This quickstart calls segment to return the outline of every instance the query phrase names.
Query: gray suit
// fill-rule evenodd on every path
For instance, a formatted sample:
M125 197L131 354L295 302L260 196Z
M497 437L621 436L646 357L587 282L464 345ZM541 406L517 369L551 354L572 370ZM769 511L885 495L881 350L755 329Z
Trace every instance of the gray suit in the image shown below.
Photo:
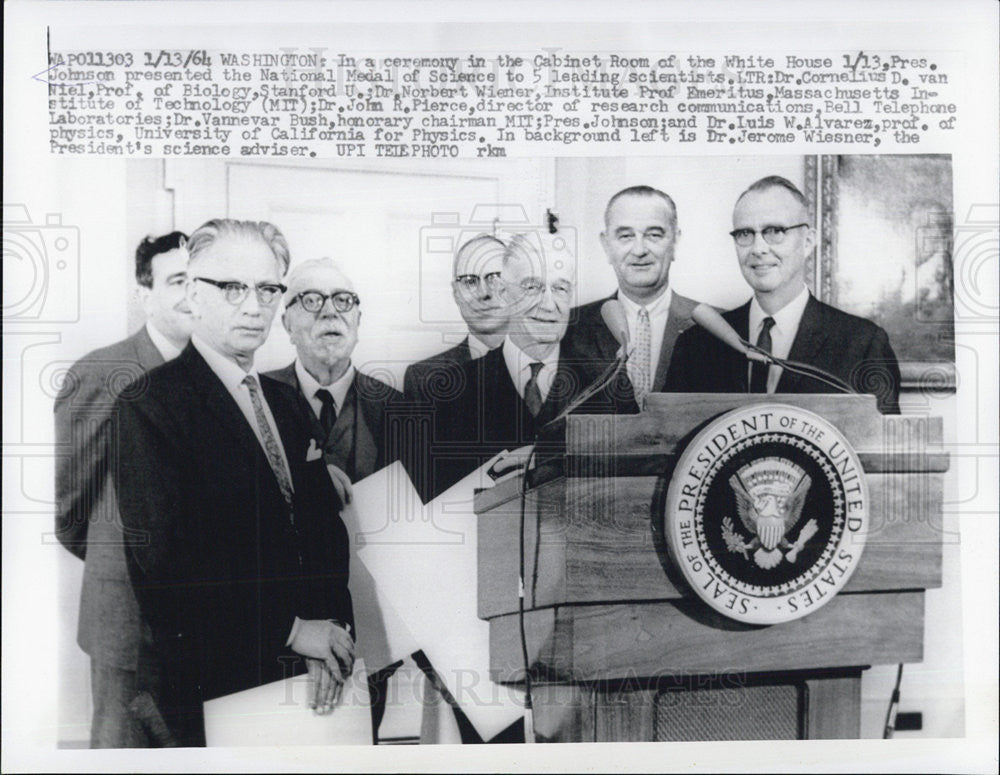
M144 327L129 338L86 355L70 369L55 403L56 445L56 535L62 544L85 563L76 641L91 658L94 710L91 747L129 747L145 745L145 740L127 709L133 693L141 630L138 607L126 567L124 545L130 541L142 541L142 536L124 534L111 475L117 459L118 428L113 404L122 395L137 394L145 388L145 372L164 362Z

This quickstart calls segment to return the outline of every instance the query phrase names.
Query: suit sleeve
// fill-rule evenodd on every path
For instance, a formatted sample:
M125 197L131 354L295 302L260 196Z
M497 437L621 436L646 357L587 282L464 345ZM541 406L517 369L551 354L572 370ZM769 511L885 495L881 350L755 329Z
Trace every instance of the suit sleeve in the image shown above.
M889 341L887 333L881 328L877 327L871 339L862 363L852 376L852 386L861 393L876 394L879 410L884 414L899 414L899 396L901 376L898 361Z
M57 538L68 550L81 559L85 559L88 526L91 519L115 519L114 514L94 514L107 483L108 461L108 442L111 418L111 399L104 376L93 368L78 364L69 372L63 389L55 400L55 438L57 451L55 469L55 528Z
M122 399L116 405L120 424L118 464L113 474L123 526L140 539L131 541L127 554L130 575L143 616L155 627L165 628L172 633L184 633L191 623L190 617L184 615L183 595L174 594L193 578L191 565L196 554L190 533L190 504L185 483L191 480L184 462L186 457L179 443L178 434L168 431L166 419L151 401L138 402Z

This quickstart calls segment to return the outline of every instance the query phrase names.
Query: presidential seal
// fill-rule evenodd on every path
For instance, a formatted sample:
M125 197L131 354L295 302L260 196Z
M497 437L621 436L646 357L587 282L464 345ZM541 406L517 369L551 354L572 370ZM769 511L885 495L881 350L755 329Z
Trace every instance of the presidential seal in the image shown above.
M828 602L844 587L859 562L868 528L868 493L861 462L841 432L824 418L800 408L778 404L759 404L738 408L713 420L695 436L679 457L667 492L662 518L662 533L672 560L696 594L716 611L748 624L773 624L805 616Z

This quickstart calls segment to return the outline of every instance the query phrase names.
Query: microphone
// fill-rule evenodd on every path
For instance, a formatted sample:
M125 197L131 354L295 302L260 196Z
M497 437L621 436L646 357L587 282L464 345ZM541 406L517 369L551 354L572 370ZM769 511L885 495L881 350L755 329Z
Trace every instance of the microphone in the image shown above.
M699 325L721 341L743 355L749 360L776 365L789 371L816 380L845 393L856 394L856 390L834 375L817 367L795 361L778 358L743 339L739 335L714 308L706 304L698 304L692 311L692 319Z
M749 359L767 363L776 361L772 356L756 351L750 343L743 340L721 315L712 306L705 304L698 304L692 311L692 319L699 325L721 341Z
M600 311L603 321L614 337L622 347L622 352L628 351L629 337L628 326L623 304L617 299L609 299L602 304Z
M616 358L595 381L541 428L539 432L545 429L566 417L596 395L615 379L629 358L628 348L629 338L627 321L622 303L616 299L609 299L603 303L600 310L603 321L620 345L619 353Z

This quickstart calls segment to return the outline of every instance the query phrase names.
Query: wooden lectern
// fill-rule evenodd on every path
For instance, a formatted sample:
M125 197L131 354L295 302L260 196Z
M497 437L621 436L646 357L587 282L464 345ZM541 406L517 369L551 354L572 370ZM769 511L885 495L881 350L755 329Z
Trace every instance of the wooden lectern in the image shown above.
M565 451L555 465L543 464L530 474L525 507L525 636L532 679L535 733L540 742L857 738L860 734L860 673L869 665L921 661L923 646L924 589L941 586L942 487L949 456L941 451L941 418L880 415L872 396L704 394L651 394L641 415L571 415L565 426ZM804 618L768 626L747 625L719 615L698 599L673 567L652 526L677 455L701 425L731 409L762 400L804 408L834 423L858 453L870 491L869 529L861 560L845 589L822 608ZM493 681L524 683L517 596L522 481L518 478L477 493L475 503L478 525L478 615L490 622L490 663Z

